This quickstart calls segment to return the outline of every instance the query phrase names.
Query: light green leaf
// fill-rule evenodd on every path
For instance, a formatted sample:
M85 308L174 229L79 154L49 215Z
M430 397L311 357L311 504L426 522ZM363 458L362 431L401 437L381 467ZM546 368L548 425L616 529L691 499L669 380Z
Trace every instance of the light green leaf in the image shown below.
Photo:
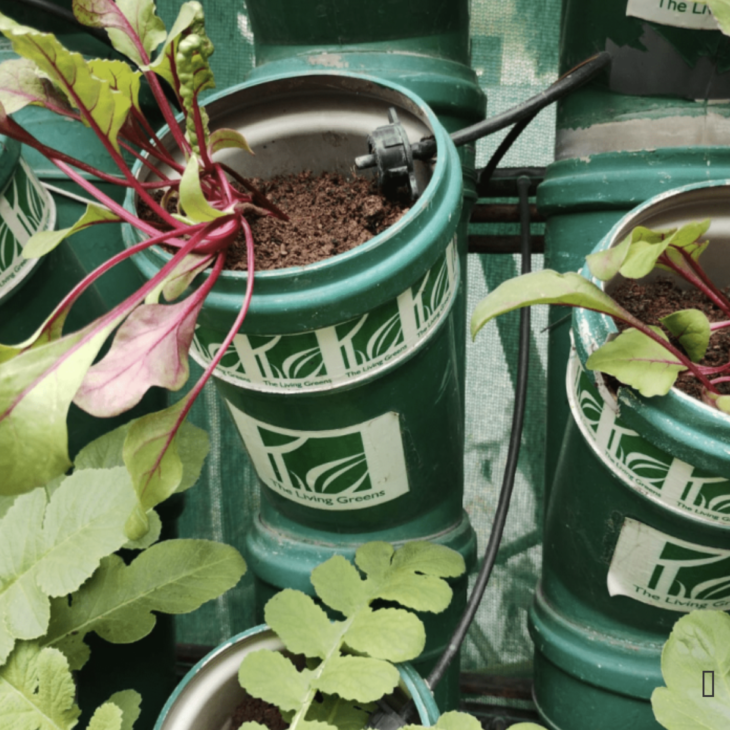
M123 720L121 730L132 730L134 723L138 718L141 711L140 707L142 698L138 692L134 690L125 690L115 693L109 698L108 702L115 704L123 711Z
M363 702L371 702L376 701L396 688L400 676L397 669L386 661L366 657L344 656L337 656L328 660L324 669L314 684L318 690L328 694L336 694L345 699Z
M347 645L357 652L371 657L396 663L413 660L420 655L425 646L426 635L423 623L416 615L406 610L393 608L384 608L373 611L369 608L358 613L347 631L346 638Z
M240 684L253 696L274 704L283 710L296 711L302 706L309 692L309 680L311 672L306 669L299 673L292 663L279 652L267 650L260 650L246 654L239 669L238 676Z
M373 541L364 544L356 551L355 558L356 565L373 580L381 580L391 568L391 563L395 550L391 544L381 541Z
M669 239L658 242L639 241L631 246L620 269L620 273L626 278L637 279L644 277L654 269L657 264L657 260L665 251L669 244Z
M248 721L241 724L238 730L269 730L266 726L260 723L252 721ZM236 730L234 727L232 730Z
M296 730L342 730L338 727L325 722L305 720L299 720L296 725Z
M0 30L11 42L16 53L35 62L42 72L65 93L71 105L86 112L100 131L119 152L117 136L127 117L132 102L121 93L113 90L107 82L95 77L81 54L69 51L53 36L19 24L0 13Z
M116 705L112 703L105 703L97 708L87 726L87 730L122 730L123 714L121 709Z
M355 567L346 559L342 556L336 555L316 567L311 573L311 582L319 598L328 606L349 617L353 615L370 601L371 596L368 584L363 580Z
M254 154L244 136L237 130L234 129L220 128L211 133L209 140L209 152L211 156L220 150L233 148L238 149L242 149L250 154Z
M142 73L132 69L128 64L120 60L100 59L92 59L87 62L92 74L97 78L108 83L113 90L118 91L129 100L134 108L141 112L141 108L139 104L139 96Z
M730 413L730 395L721 395L710 392L703 388L703 401L714 406L719 410L726 413Z
M679 248L693 248L697 243L698 239L707 232L711 224L710 218L703 221L697 222L692 222L683 226L669 237L670 245Z
M210 263L212 257L193 254L189 254L183 258L164 280L146 297L145 303L149 304L158 303L161 295L170 303L181 296L197 275L206 269Z
M504 282L477 304L471 320L471 333L473 338L485 324L496 316L527 306L538 304L560 304L587 308L615 316L624 317L625 311L606 294L591 282L578 274L570 272L562 275L550 269L527 274Z
M481 730L481 723L473 716L465 712L451 711L442 714L439 718L435 727L441 730Z
M94 572L102 558L120 547L125 541L123 530L124 520L134 504L134 497L125 468L104 471L86 470L65 479L46 505L46 492L42 487L17 498L0 522L0 634L5 628L5 634L0 639L0 662L5 658L15 639L33 639L45 633L49 619L49 596L61 596L75 590Z
M23 642L18 644L5 666L0 668L0 715L5 727L23 730L71 730L76 724L80 711L74 702L75 686L66 659L60 651L47 648L40 650L36 644Z
M693 309L686 309L677 311L661 319L661 322L681 344L690 359L694 362L699 362L705 355L711 335L710 324L706 316L701 311Z
M68 457L66 417L71 402L101 346L118 321L113 321L93 335L88 341L72 351L96 326L95 322L80 331L26 351L0 365L0 471L3 475L0 485L0 493L5 495L22 493L44 484L66 471L71 464Z
M711 10L720 27L720 30L726 35L730 35L730 0L697 0L697 4L707 4Z
M342 626L337 623L331 623L324 611L314 603L312 598L297 590L285 589L273 596L265 605L265 621L277 634L288 650L295 654L303 654L308 657L318 657L324 659L339 642Z
M123 549L134 550L144 550L156 543L160 538L162 530L162 523L158 513L153 509L146 511L146 516L148 524L148 531L143 537L137 540L128 540L122 547Z
M510 727L510 730L548 730L544 726L529 722L524 723L518 723Z
M187 395L175 404L161 411L141 417L132 422L123 447L123 459L131 475L138 502L126 525L126 534L130 540L140 540L147 532L150 526L146 515L148 510L165 500L181 486L184 473L183 463L178 451L179 435L172 436L188 399ZM204 452L207 453L207 441Z
M326 723L328 727L333 727L339 730L361 730L366 726L369 716L376 706L361 702L362 707L355 705L336 696L322 695L322 702L313 702L307 715L307 722Z
M245 563L236 549L228 545L206 540L165 540L144 551L128 566L118 557L113 554L105 558L96 572L72 597L72 603L54 602L50 625L43 645L57 646L76 659L86 653L78 646L88 632L93 631L111 643L129 643L141 639L151 631L156 621L153 611L175 614L187 613L196 609L205 602L216 598L237 583L245 570ZM74 661L74 669L79 668Z
M614 277L619 271L627 255L632 242L632 235L628 234L621 243L605 250L590 254L586 256L586 263L592 275L602 281L608 281Z
M180 182L179 192L180 196L180 205L190 219L196 222L207 222L228 215L224 212L213 208L204 197L199 178L199 158L193 154L188 161Z
M606 343L590 355L586 363L588 369L600 371L614 376L623 383L634 388L646 397L667 394L673 385L679 372L686 370L685 366L672 354L662 346L638 330L631 328L621 333L616 339ZM668 339L658 327L651 328L665 340Z
M53 85L49 80L38 75L38 68L34 61L22 58L5 61L0 66L0 103L7 114L12 114L30 104L46 107L59 112L73 113L66 99Z
M74 0L74 14L79 21L87 26L105 29L115 49L135 62L138 66L143 66L145 62L134 40L140 42L148 58L152 53L166 38L165 26L161 19L156 15L155 4L153 0L111 0Z
M651 698L652 706L656 719L668 730L722 730L730 726L730 615L720 611L709 611L699 610L683 616L675 625L662 653L661 663L662 673L667 686L655 689ZM703 696L703 683L707 672L714 672L714 697Z
M417 611L439 613L447 608L454 593L446 581L436 577L398 571L389 576L389 578L382 583L377 596L385 600L395 601L406 607Z
M412 541L405 544L396 551L392 563L392 568L399 571L416 572L441 578L454 578L463 574L466 569L464 558L457 552L445 546L426 541Z
M94 204L89 204L83 216L71 227L59 230L49 231L39 231L30 238L23 249L23 257L28 258L38 258L46 254L58 246L64 239L93 225L103 223L116 222L121 220L117 215L106 209Z

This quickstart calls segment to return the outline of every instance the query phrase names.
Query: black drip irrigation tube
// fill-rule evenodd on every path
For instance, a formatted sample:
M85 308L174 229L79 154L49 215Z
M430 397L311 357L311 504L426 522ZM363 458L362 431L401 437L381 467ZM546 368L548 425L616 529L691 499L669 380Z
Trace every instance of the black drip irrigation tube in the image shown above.
M499 499L483 561L464 612L446 648L425 681L431 690L437 685L458 653L480 604L495 564L509 510L518 460L524 420L529 366L530 308L526 307L520 310L518 366L512 424L507 459ZM514 124L485 167L478 172L478 182L484 186L488 183L504 156L522 132L544 107L565 96L594 77L611 62L610 54L602 52L574 68L546 90L508 111L451 135L457 146L480 138ZM530 177L525 173L517 178L517 187L519 199L521 275L531 272L531 245L529 201ZM398 713L383 702L371 716L368 726L379 730L395 730L411 722L416 710L412 699Z

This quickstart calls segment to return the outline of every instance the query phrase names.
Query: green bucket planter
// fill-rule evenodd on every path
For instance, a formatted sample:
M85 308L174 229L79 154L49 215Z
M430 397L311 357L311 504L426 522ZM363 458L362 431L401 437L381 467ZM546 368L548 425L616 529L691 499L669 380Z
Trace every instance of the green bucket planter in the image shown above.
M607 389L601 375L584 369L586 358L617 329L609 316L575 309L573 323L575 349L569 365L566 386L571 413L555 475L546 524L542 577L530 613L530 629L536 646L534 698L549 727L556 730L631 728L635 730L660 730L648 702L654 688L663 684L660 668L661 649L678 617L694 609L730 610L730 417L674 389L665 397L647 399L622 386L616 395ZM651 199L621 220L594 250L602 250L622 240L633 227L669 228L694 219L713 218L708 239L719 243L713 256L712 245L703 260L707 271L724 287L730 279L730 268L718 250L729 236L727 220L730 186L727 181L682 187Z
M238 669L246 654L263 649L280 650L284 648L278 637L265 625L260 625L235 636L212 651L196 664L185 676L167 702L154 726L154 730L218 730L227 727L227 721L244 696L238 681ZM397 665L401 678L399 690L413 699L418 715L418 722L425 726L432 726L438 720L439 712L433 697L425 682L409 663Z
M56 211L53 199L40 182L28 164L21 158L21 144L0 134L0 308L10 313L9 303L14 296L36 271L39 263L39 259L27 259L23 257L23 247L30 237L40 231L51 230L55 227Z
M250 177L305 170L349 172L355 157L367 149L366 136L387 118L387 108L395 106L412 139L434 134L439 151L435 164L417 163L425 192L401 220L373 239L350 251L312 265L256 273L253 299L247 318L214 376L258 475L261 488L261 508L245 546L256 581L258 614L271 593L295 585L310 593L309 576L313 567L333 554L350 554L359 544L372 540L435 539L461 552L469 565L475 557L475 535L462 508L464 428L456 344L463 324L454 307L462 274L455 244L462 196L461 170L455 148L431 110L419 98L397 85L356 74L313 72L304 76L286 76L245 84L211 98L206 107L213 124L242 129L256 156L230 155L226 162ZM242 302L248 274L225 271L215 285L200 314L191 356L204 366L222 342ZM164 264L167 254L154 247L134 258L147 278ZM442 623L429 648L445 646L456 619ZM458 700L458 670L447 681L452 704ZM454 603L466 596L464 580ZM138 240L126 229L128 246Z

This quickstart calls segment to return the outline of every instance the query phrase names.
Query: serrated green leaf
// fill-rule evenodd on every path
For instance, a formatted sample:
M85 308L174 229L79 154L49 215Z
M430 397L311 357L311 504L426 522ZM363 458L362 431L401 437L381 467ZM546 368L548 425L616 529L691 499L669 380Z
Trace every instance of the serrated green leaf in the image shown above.
M140 43L148 58L152 53L166 38L165 25L156 13L154 0L79 0L74 0L74 13L78 21L88 26L105 29L114 48L142 67L146 61L142 56L135 40Z
M442 730L481 730L482 726L476 717L464 712L450 711L442 714L437 721L436 727Z
M41 488L17 498L0 523L0 662L5 658L15 639L33 639L45 633L49 619L49 596L65 595L79 587L96 569L102 558L120 547L125 541L123 530L124 518L135 502L128 476L123 468L103 471L87 470L66 478L47 503L45 490Z
M403 572L398 572L391 575L387 580L382 583L377 595L384 600L395 601L408 608L422 612L441 613L447 608L454 593L446 581L436 577Z
M310 672L306 669L299 673L292 663L279 652L267 650L260 650L246 654L239 669L238 676L240 684L252 695L275 705L283 710L296 711L301 707L310 691Z
M316 567L311 573L311 582L319 598L328 606L349 617L368 603L370 599L370 590L368 584L363 580L355 567L342 556L336 555Z
M225 212L212 207L206 199L203 193L199 178L200 164L199 158L194 153L188 161L179 185L180 204L189 219L195 222L208 222L227 215Z
M123 714L121 709L116 705L112 703L105 703L97 708L89 722L86 730L122 730Z
M303 654L308 657L325 658L339 642L342 627L336 623L331 623L324 611L314 603L313 599L300 591L289 589L284 589L272 597L265 606L265 621L277 634L288 650L295 654Z
M140 715L142 698L138 692L134 690L125 690L115 693L109 698L108 702L115 704L123 711L123 720L121 730L132 730L134 724Z
M719 730L730 726L730 616L724 612L699 610L683 616L675 625L662 653L661 664L663 677L667 686L655 689L651 698L652 706L656 719L668 730ZM714 695L709 698L703 690L706 672L714 672Z
M425 541L413 541L405 544L396 551L392 564L394 570L411 572L411 571L442 578L454 578L463 574L466 569L464 558L457 552L445 546Z
M111 555L104 559L95 574L73 595L71 604L60 602L55 604L48 631L43 640L44 645L58 646L74 657L78 656L78 646L88 632L93 631L111 643L129 643L145 637L155 625L154 611L175 614L189 613L207 601L214 599L236 584L245 570L245 563L236 549L225 544L204 540L164 540L144 551L128 566L117 556Z
M679 372L686 370L685 366L669 351L643 333L633 328L623 331L616 339L606 343L591 354L585 364L588 369L600 371L612 375L625 384L634 388L646 397L667 394L673 385ZM664 339L667 339L658 327L651 328Z
M117 215L106 209L94 204L89 204L83 216L71 227L59 230L49 231L39 231L30 238L24 247L22 255L26 258L38 258L48 253L61 243L64 239L93 225L103 223L116 222L121 220Z
M389 608L374 610L369 608L357 614L346 634L346 644L357 652L371 657L396 663L413 660L420 655L425 646L426 636L423 624L416 615L403 609Z
M81 54L68 51L52 34L42 33L32 28L21 25L0 13L0 30L11 42L16 53L35 62L44 75L65 93L70 104L88 114L99 131L119 153L118 133L125 122L132 102L121 93L113 90L107 82L95 77Z
M544 270L527 274L504 282L477 304L471 320L471 333L473 338L485 324L499 315L527 306L538 304L559 304L581 307L620 317L625 314L624 310L606 294L591 282L578 274L572 272L561 274L551 270Z
M45 648L41 650L35 643L20 642L16 647L6 664L0 668L0 716L9 728L41 730L69 730L76 725L80 710L74 703L75 686L66 660L62 653L54 649Z
M396 688L400 677L397 669L386 661L367 657L339 656L328 660L325 667L318 678L313 683L318 690L328 694L336 694L345 699L363 702L371 702L376 701Z
M698 362L704 357L710 340L711 332L709 320L701 311L693 309L686 309L677 311L661 319L661 323L677 338L690 359L694 362Z
M375 706L368 703L361 703L361 705L355 705L336 696L322 695L322 701L313 702L307 714L307 722L313 722L324 723L339 730L361 730L365 727L369 717Z
M379 580L390 570L392 560L395 550L389 543L381 541L373 541L364 544L356 551L355 558L355 563L370 579Z

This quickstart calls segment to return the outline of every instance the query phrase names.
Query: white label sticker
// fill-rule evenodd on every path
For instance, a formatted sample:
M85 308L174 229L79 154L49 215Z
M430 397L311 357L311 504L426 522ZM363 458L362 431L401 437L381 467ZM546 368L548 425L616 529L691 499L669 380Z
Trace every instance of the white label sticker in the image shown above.
M391 412L345 429L314 431L299 431L272 426L250 417L228 401L229 408L259 477L267 487L289 500L316 509L336 511L364 509L390 501L408 492L409 488L398 414Z
M628 0L626 15L668 26L700 30L718 30L719 26L707 5L701 2L689 2L674 0Z
M672 537L631 518L627 518L624 522L611 562L607 580L607 586L610 596L625 595L641 602L669 610L687 612L697 609L730 610L730 551L695 544Z

